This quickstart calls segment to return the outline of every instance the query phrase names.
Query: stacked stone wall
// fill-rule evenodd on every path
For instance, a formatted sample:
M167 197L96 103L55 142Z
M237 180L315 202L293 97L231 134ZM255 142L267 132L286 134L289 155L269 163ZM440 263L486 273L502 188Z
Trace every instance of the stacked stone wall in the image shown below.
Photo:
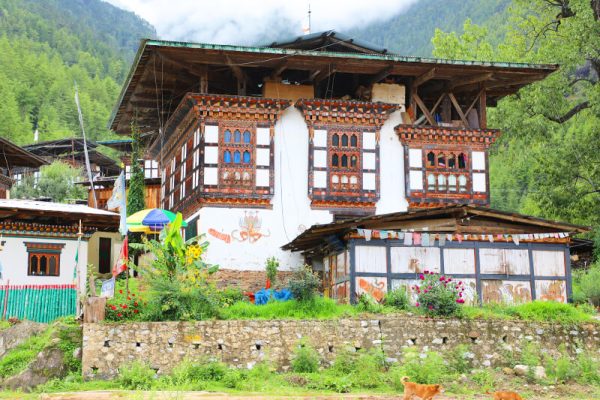
M562 344L571 355L583 350L596 357L600 356L600 324L565 325L515 321L481 320L441 320L402 316L369 319L236 321L162 322L112 324L84 324L83 351L83 372L85 377L114 377L121 365L137 360L146 362L160 373L169 373L173 367L185 359L196 360L217 360L238 368L250 368L258 362L267 360L281 370L288 371L295 347L305 344L313 346L320 355L323 367L330 365L343 348L358 349L382 348L389 362L401 361L403 349L413 347L420 352L433 351L449 356L458 345L466 345L474 367L505 365L511 359L518 360L521 352L529 343L543 352L557 357Z

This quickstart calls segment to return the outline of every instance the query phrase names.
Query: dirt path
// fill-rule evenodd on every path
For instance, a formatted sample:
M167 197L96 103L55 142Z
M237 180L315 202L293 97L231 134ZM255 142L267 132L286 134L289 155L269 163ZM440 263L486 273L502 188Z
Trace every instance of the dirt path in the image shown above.
M335 395L299 395L283 396L250 394L248 395L234 395L222 393L194 392L144 392L140 391L136 392L118 391L94 391L92 392L68 393L58 393L46 395L42 395L39 399L48 400L121 400L125 399L146 400L260 400L343 400L347 399L354 400L393 400L402 399L402 395L363 395L357 394ZM491 399L491 396L482 395L478 396L436 396L434 400L476 400ZM528 400L534 400L567 399L563 396L557 396L550 395L546 397L529 397ZM591 400L598 399L597 397L581 398L580 396L572 399L583 400Z

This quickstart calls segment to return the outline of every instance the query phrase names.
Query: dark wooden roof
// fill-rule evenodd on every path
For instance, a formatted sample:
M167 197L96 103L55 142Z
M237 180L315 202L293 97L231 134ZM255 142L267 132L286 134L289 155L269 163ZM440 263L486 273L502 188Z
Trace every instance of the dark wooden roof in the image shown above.
M527 84L542 79L557 69L557 65L446 60L402 56L393 54L330 51L305 49L288 48L294 44L273 44L285 47L250 47L151 40L143 40L111 117L109 128L120 134L129 134L131 123L134 118L143 133L156 132L162 127L188 92L197 92L203 77L208 82L207 93L238 95L237 78L243 76L248 85L246 94L250 96L262 96L261 86L266 78L275 76L289 82L314 84L317 89L325 90L331 75L335 73L335 85L330 85L328 95L334 98L349 95L353 96L357 85L368 85L386 78L409 86L413 80L427 76L420 88L423 100L432 102L450 85L460 101L461 93L466 97L477 93L482 85L486 86L488 105L492 105L500 98L514 93ZM298 46L302 47L310 41L301 40Z
M328 30L295 37L271 43L264 47L295 49L317 51L342 52L353 53L376 54L387 54L388 50L365 41L355 39L333 30Z
M24 148L18 146L4 138L0 138L0 167L10 170L15 167L38 168L43 165L49 164L43 159L35 154L30 152Z
M581 233L589 231L589 227L547 220L535 217L501 211L488 208L470 205L453 206L369 216L360 218L320 225L314 225L295 238L294 240L282 247L284 250L305 251L318 247L328 238L332 236L340 237L354 229L397 230L411 229L417 232L472 234L512 234L568 232Z
M30 145L24 146L25 149L34 154L44 157L56 156L68 153L83 151L83 138L66 138L62 139L39 142ZM93 141L87 140L87 144L88 150L96 148L97 144Z

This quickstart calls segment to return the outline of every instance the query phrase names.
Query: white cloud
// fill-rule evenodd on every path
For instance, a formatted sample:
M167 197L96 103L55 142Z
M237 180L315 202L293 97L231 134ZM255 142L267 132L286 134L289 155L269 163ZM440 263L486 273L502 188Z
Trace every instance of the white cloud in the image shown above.
M225 44L260 44L294 35L301 35L303 27L307 25L308 0L212 0L105 0L117 6L134 12L155 26L160 38L170 40L192 41ZM419 0L312 0L310 5L311 9L311 32L332 29L342 31L395 16Z

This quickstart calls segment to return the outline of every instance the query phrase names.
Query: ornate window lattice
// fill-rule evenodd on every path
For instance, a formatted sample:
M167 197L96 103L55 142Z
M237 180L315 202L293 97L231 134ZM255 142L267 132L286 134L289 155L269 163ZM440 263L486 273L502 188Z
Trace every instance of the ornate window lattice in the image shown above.
M329 163L328 167L330 172L330 189L334 192L349 192L356 196L360 195L361 170L359 161L361 152L359 145L359 132L346 132L334 130L328 131L329 147Z
M427 150L425 157L426 173L426 188L428 192L451 193L466 193L469 189L469 172L467 169L467 156L465 152L458 151L438 150Z
M26 242L25 243L28 255L28 276L60 276L60 256L65 244L61 243L50 243Z
M220 188L253 188L255 185L255 177L256 165L255 161L256 129L252 124L234 123L219 125L220 136L219 141L219 179L218 184Z

